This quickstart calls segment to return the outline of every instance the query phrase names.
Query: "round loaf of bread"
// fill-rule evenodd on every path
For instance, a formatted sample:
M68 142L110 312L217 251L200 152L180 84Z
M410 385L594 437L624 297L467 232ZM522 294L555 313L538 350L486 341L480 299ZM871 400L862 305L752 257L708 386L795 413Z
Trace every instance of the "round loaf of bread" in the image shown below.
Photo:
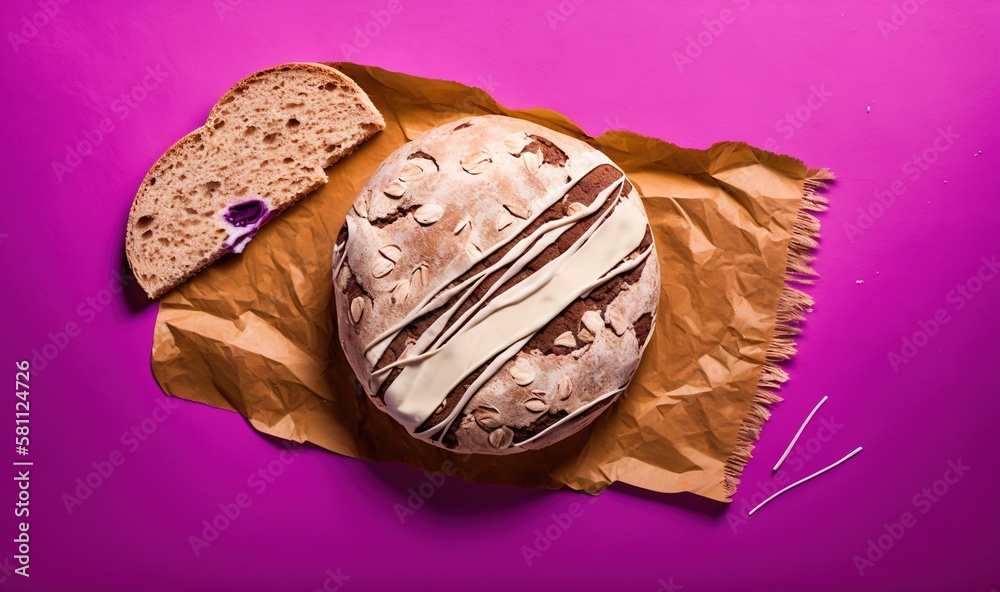
M583 142L521 119L480 115L435 128L397 150L384 161L358 195L336 242L333 264L339 336L346 355L368 397L418 438L459 452L504 454L551 445L589 424L625 390L638 365L655 320L660 282L651 231L638 193L611 160Z

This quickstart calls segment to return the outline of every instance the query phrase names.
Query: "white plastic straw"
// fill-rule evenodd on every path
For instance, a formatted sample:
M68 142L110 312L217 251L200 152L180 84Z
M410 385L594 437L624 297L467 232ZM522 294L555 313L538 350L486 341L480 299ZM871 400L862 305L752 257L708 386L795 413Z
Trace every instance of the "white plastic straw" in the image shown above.
M862 451L862 447L859 447L838 461L827 467L800 480L780 490L766 499L748 513L748 516L752 516L759 509L769 502L785 492L795 487L836 467Z
M773 472L777 471L781 465L790 453L802 433L817 411L829 397L824 396L808 415L800 427L784 452L777 462L772 471Z

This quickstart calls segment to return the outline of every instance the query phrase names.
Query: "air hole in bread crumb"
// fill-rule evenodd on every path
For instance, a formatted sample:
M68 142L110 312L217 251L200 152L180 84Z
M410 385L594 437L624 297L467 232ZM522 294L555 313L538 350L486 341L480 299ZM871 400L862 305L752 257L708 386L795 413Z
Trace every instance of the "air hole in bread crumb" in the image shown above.
M335 84L331 82L327 82L326 84L321 87L322 88L328 91L332 91L335 90L336 86Z
M271 143L275 140L276 134L272 133L264 136L262 141L266 144L270 144Z
M256 132L258 129L254 126L248 126L248 127L244 129L244 135L247 136L252 134Z
M286 126L290 128L294 128L299 127L300 123L297 119L293 118L292 118L287 121Z
M193 216L197 216L198 214L197 210L193 208L189 207L185 207L184 209L186 213Z
M294 159L290 157L285 157L282 162L286 164L294 162Z
M143 216L138 219L136 223L136 227L141 230L149 227L152 223L154 219L153 216Z
M155 177L150 179L149 184L150 186L155 185L156 181L156 179Z
M151 238L153 233L152 234L152 230L148 230L143 233L142 232L141 238L145 240Z
M206 190L210 192L214 191L219 188L221 184L219 182L215 181L211 181L206 183L204 186Z
M225 124L225 120L221 120L216 121L214 125L214 129L219 129L223 127Z
M325 150L328 152L333 152L341 148L341 144L337 144L335 145L328 145Z

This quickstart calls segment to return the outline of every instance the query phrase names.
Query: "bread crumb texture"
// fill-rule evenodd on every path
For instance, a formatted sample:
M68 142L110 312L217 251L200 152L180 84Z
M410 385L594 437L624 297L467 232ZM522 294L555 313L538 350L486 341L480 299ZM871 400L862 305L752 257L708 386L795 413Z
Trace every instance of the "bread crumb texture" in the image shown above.
M327 181L324 170L383 128L385 122L366 95L352 80L333 68L319 64L290 64L261 71L238 82L213 108L205 125L184 137L164 153L147 174L133 202L126 232L126 254L140 285L152 299L161 296L230 251L240 251L259 226ZM231 214L247 202L259 200L264 205L263 215L248 226L233 224Z

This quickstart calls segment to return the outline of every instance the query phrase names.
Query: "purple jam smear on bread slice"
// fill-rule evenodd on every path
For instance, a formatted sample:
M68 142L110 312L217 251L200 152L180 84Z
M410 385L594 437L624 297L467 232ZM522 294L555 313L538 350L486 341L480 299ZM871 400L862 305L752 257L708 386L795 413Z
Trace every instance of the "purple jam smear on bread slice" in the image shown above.
M243 227L253 224L257 224L270 210L263 201L259 199L252 199L229 206L224 216L227 221L234 226Z
M125 235L127 259L141 287L150 298L157 298L181 284L227 253L240 253L262 224L328 182L326 170L385 127L384 119L361 88L336 68L316 63L289 63L262 70L239 81L212 108L205 124L183 137L163 154L149 170L132 203Z
M222 216L228 228L228 236L224 244L224 250L228 252L242 253L247 244L256 234L260 228L264 224L274 216L275 212L261 199L251 199L231 205L223 211Z

